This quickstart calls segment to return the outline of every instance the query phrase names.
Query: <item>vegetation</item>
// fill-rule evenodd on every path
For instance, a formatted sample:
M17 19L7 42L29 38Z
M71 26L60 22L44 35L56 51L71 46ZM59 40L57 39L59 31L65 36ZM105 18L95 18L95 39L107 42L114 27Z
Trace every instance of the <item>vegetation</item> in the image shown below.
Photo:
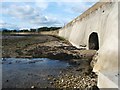
M52 31L60 29L62 27L41 27L43 28L38 28L38 31Z
M48 31L54 31L60 29L62 27L42 27L40 28L33 29L27 30L29 29L17 30L13 30L3 29L2 32L4 33L8 32L6 33L15 32L35 32Z

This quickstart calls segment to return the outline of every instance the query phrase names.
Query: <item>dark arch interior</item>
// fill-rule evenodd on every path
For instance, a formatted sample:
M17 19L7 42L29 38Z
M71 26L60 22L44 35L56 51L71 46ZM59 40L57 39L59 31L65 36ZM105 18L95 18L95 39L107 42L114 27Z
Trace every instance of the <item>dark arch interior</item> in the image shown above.
M89 36L89 49L94 50L98 50L99 49L99 45L98 34L94 32L90 34L92 35Z

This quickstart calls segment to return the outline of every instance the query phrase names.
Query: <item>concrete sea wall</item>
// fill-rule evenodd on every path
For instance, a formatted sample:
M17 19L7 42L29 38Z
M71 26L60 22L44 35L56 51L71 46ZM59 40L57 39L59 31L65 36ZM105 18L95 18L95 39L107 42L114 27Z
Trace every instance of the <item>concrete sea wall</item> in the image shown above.
M79 47L86 47L87 49L91 49L97 45L96 49L98 54L96 58L97 60L97 62L94 67L93 71L98 73L98 87L101 88L118 88L118 82L119 74L120 74L118 70L118 2L98 2L86 11L83 14L76 18L61 29L60 28L59 35L70 41L74 46ZM96 41L92 40L91 37L95 38L93 39L97 38ZM92 46L91 47L91 42L96 42L92 44L94 45Z

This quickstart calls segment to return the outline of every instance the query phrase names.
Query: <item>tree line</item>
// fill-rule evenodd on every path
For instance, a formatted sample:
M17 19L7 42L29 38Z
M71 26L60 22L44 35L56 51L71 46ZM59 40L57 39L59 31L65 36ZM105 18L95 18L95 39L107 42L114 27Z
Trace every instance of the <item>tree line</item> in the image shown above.
M39 28L33 29L31 28L30 30L26 29L18 30L11 30L5 29L1 31L3 32L35 32L48 31L54 31L60 29L62 27L41 27Z

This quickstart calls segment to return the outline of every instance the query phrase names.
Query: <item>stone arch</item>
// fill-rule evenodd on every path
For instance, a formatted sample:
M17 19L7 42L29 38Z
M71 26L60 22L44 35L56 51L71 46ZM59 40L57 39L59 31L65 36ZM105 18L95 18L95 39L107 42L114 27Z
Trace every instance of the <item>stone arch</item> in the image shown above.
M98 34L96 32L92 32L89 37L89 49L94 50L99 50L99 41Z

